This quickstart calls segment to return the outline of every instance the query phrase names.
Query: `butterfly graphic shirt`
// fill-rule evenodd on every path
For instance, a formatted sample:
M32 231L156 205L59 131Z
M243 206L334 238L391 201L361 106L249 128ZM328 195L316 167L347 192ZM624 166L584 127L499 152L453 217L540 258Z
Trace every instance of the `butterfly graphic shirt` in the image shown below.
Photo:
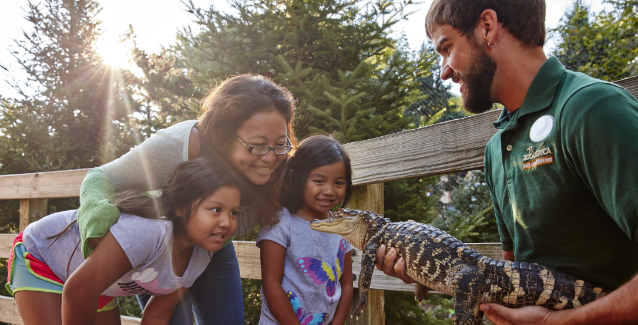
M291 214L285 207L280 213L280 222L276 225L269 229L261 229L257 236L257 247L264 240L270 240L286 248L282 286L286 292L291 303L291 307L302 325L309 324L327 324L331 322L341 294L340 278L344 268L344 257L353 247L340 235L315 231L310 228L310 222ZM262 310L259 324L278 324L276 320L270 311L262 289Z

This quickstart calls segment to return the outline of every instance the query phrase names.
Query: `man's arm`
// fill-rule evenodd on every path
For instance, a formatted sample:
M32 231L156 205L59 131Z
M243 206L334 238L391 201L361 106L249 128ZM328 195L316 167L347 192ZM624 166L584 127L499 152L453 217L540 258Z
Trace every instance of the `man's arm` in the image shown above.
M590 324L606 324L610 325L623 324L638 324L638 314L635 309L638 305L638 276L634 276L634 278L607 296L579 308L562 311L551 311L543 307L534 306L530 306L517 309L508 308L497 304L482 304L481 309L492 322L496 325L557 324L555 325L567 324L571 325Z

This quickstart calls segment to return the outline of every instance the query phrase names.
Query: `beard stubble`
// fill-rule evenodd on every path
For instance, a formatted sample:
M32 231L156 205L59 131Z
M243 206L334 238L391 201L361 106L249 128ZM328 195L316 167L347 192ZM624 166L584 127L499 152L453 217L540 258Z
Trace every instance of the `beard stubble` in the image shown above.
M481 113L490 110L493 105L491 98L491 89L497 65L493 58L488 55L483 46L471 41L473 49L472 57L472 61L466 71L460 73L460 77L463 82L464 88L462 92L462 96L463 104L466 110L471 113Z

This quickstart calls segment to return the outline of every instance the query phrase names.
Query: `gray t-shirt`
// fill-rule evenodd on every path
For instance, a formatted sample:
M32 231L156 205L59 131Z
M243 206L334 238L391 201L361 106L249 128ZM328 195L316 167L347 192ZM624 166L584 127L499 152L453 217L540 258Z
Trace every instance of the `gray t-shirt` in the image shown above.
M102 293L107 296L127 296L139 294L164 295L172 292L182 287L190 287L207 266L211 259L212 253L195 245L188 267L181 277L175 275L172 265L173 233L172 222L161 219L149 219L127 214L122 214L117 223L109 229L124 251L134 268L126 274ZM48 265L57 277L66 282L68 278L80 265L84 260L78 246L80 237L77 223L73 224L59 239L49 238L60 232L77 217L77 210L70 210L57 213L47 216L38 221L27 226L23 235L23 241L27 251L37 259Z
M305 325L314 319L314 324L329 324L333 318L336 308L341 295L340 278L344 268L344 257L353 247L340 235L315 231L310 228L310 222L294 215L285 208L280 212L281 221L270 229L261 229L257 236L257 244L259 248L261 240L270 240L286 248L282 285L300 322ZM262 310L259 324L278 324L268 307L262 288Z

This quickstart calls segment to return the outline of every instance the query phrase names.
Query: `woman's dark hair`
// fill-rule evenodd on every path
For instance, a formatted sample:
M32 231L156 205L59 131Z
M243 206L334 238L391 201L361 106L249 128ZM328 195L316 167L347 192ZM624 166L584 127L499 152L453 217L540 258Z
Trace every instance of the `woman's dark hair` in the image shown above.
M192 211L196 210L200 203L220 188L227 187L242 189L239 179L233 173L228 171L226 164L213 159L200 157L180 164L163 185L161 196L157 197L141 194L137 191L124 191L116 195L114 203L122 213L127 213L147 218L159 218L164 217L173 222L175 231L180 231L191 216ZM182 217L178 217L178 210Z
M292 128L295 106L295 100L289 91L266 77L260 75L244 74L227 79L217 86L201 103L203 113L198 124L198 128L203 144L211 150L219 157L227 158L230 150L236 141L236 131L249 119L254 115L261 112L277 111L283 116L287 124L287 135L293 146L295 145L295 138ZM249 202L246 212L260 219L260 223L269 224L277 221L277 212L281 207L278 202L279 192L282 185L284 172L289 158L288 156L272 174L269 181L263 185L248 184L250 190L244 193L247 197L245 202Z
M350 199L353 185L352 184L350 159L341 145L337 140L323 135L316 135L307 138L301 141L289 163L281 198L281 204L285 207L292 213L296 213L303 204L303 193L306 182L311 171L316 168L338 162L343 162L346 172L346 192L341 203L344 207Z

